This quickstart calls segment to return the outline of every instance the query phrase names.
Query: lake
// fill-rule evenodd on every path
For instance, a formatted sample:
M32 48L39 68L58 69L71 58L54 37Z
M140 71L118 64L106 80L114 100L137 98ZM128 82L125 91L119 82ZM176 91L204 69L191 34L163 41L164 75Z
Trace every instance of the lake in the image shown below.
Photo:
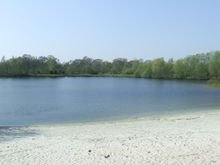
M90 121L121 119L125 119L129 117L134 117L152 115L170 114L194 111L208 110L220 108L220 89L206 87L205 82L195 81L165 80L158 80L131 78L115 78L87 77L74 77L64 78L0 78L0 126L11 126L26 125L44 123L81 122Z

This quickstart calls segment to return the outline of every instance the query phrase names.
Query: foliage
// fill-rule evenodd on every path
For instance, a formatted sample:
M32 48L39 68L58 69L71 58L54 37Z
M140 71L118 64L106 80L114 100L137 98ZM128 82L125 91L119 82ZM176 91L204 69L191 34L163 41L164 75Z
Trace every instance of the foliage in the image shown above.
M82 58L84 59L78 59L64 63L59 62L59 60L51 55L46 57L34 57L30 55L26 54L21 57L13 58L6 60L4 56L0 63L0 76L49 76L53 77L64 76L117 76L136 77L145 78L168 79L190 79L201 80L216 79L220 79L220 51L216 51L203 54L198 54L179 59L175 61L172 58L167 61L162 58L151 60L144 61L142 60L134 60L128 61L127 59L121 58L114 59L112 62L104 61L100 59L94 59L87 57Z

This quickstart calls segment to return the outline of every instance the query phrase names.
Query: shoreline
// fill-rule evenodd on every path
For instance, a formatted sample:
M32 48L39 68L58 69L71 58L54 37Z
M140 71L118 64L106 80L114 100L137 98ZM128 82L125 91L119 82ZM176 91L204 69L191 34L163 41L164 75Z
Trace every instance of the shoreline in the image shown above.
M201 79L185 78L186 79L180 78L164 78L142 77L136 76L133 74L71 74L73 75L67 74L31 74L27 75L0 75L0 78L55 78L76 77L92 77L111 78L133 78L142 79L159 80L172 80L189 81L203 81L207 82L211 79Z
M74 126L81 125L86 125L105 124L112 123L129 122L133 122L141 120L160 120L168 118L182 117L185 116L199 115L211 113L216 113L220 112L220 108L214 108L212 109L205 109L197 111L198 110L194 111L178 112L167 114L168 113L162 114L157 114L153 115L143 114L142 113L134 115L135 116L125 116L117 118L113 117L111 118L107 118L94 120L76 121L64 121L46 122L33 124L21 125L0 125L0 129L3 128L21 128L38 127L57 126L61 126L70 125Z
M151 117L135 118L131 118L127 120L122 120L87 123L73 123L54 125L37 125L21 128L15 133L21 132L29 134L26 136L21 136L12 140L0 142L0 163L1 165L46 164L61 165L59 164L69 165L78 164L82 165L95 164L104 164L108 165L113 164L130 164L134 165L145 164L156 164L160 165L181 164L220 164L220 110L216 110L170 115Z
M42 123L27 125L17 127L40 127L53 126L58 126L73 125L71 126L78 125L91 125L102 124L115 123L128 122L132 122L144 120L160 120L170 118L174 118L198 115L202 115L206 114L207 115L210 113L220 113L220 109L219 108L215 108L210 110L206 109L199 111L195 111L181 112L181 113L179 112L171 114L163 114L151 115L139 114L135 116L125 116L121 119L122 118L114 119L116 118L101 119L93 121L78 121L80 122L74 121L65 121L56 123L56 122L49 123ZM12 127L16 127L18 126L12 126ZM11 127L9 126L7 126L5 127Z

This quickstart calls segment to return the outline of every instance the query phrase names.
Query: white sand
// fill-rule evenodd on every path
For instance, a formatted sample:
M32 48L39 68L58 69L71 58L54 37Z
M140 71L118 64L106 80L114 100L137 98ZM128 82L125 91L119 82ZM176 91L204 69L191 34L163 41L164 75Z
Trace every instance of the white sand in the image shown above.
M196 164L201 165L220 164L220 111L212 111L208 112L193 113L182 115L155 117L122 121L107 122L80 124L70 124L51 126L34 126L27 128L23 128L23 130L35 130L40 134L27 137L20 138L0 143L0 165L76 165L121 165L127 164L136 165L149 164L162 165L171 164L176 165L180 164L191 165Z

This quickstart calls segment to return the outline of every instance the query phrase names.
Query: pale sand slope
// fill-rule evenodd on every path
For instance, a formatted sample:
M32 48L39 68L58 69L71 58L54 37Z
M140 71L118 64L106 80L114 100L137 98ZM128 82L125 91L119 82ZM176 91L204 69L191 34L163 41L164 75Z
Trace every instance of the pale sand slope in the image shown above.
M201 165L220 164L220 111L211 111L207 112L194 113L182 115L155 117L122 121L107 122L80 124L71 124L51 126L35 126L22 129L31 130L35 130L40 134L30 137L26 137L0 143L0 165L40 165L44 164L49 165L113 165L129 164L134 165L150 164L161 165L171 164L175 165L182 164L188 165L195 164Z

